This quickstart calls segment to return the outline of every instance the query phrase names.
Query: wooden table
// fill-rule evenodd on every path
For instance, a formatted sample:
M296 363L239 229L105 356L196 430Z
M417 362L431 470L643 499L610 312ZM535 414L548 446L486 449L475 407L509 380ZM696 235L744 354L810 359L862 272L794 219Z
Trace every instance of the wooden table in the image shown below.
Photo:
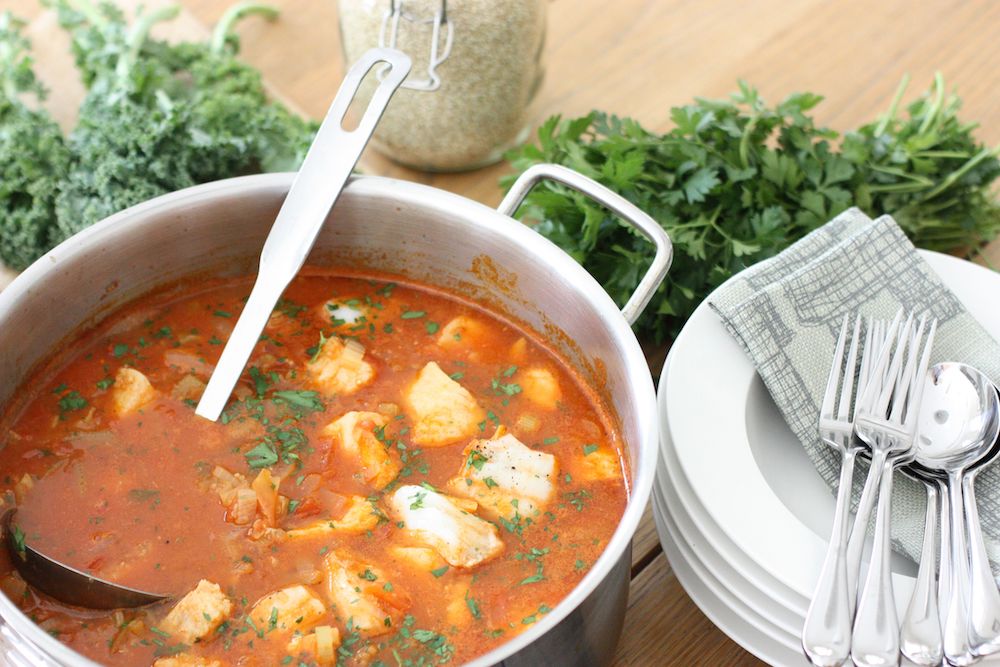
M669 107L686 103L694 96L721 97L734 90L736 79L744 78L758 87L767 100L776 100L794 91L809 90L827 95L815 114L819 122L842 130L856 127L884 110L904 72L914 77L908 100L928 85L937 69L965 100L964 118L981 121L980 138L991 145L1000 142L1000 100L995 92L1000 61L1000 3L983 0L962 2L895 0L880 1L760 0L755 2L707 0L554 0L550 5L546 81L533 109L537 123L551 113L582 114L595 107L635 118L651 129L667 129ZM673 664L726 666L760 664L712 625L684 593L661 550L648 508L634 541L633 578L630 605L616 664L634 666ZM274 25L252 18L241 28L244 58L261 69L276 94L316 118L324 113L343 72L334 0L269 0L283 11ZM5 0L4 5L30 20L43 78L54 88L48 106L69 127L81 90L65 55L67 43L55 27L53 14L39 9L35 0ZM377 156L367 157L368 170L434 185L492 205L500 201L497 179L506 170L502 165L460 175L429 175L400 168ZM184 15L159 35L201 37L233 0L182 0ZM984 259L1000 266L1000 242L985 250Z

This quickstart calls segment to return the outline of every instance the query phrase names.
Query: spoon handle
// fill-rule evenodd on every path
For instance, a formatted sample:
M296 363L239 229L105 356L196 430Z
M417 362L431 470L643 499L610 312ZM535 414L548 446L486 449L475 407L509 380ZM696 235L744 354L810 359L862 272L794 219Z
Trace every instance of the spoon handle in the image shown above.
M979 656L1000 652L1000 592L994 579L986 551L975 496L975 480L976 472L966 474L963 480L963 495L970 542L970 571L971 588L969 605L970 611L970 637L973 652Z
M939 570L938 575L938 595L940 619L940 624L943 630L946 621L951 595L951 584L953 579L951 556L951 529L950 506L947 483L939 480L938 485L940 508Z
M852 618L857 602L859 575L863 551L879 485L879 481L887 456L886 452L881 449L876 449L873 454L873 459L867 475L851 531L847 549L847 581L849 593L849 601Z
M846 564L846 549L849 505L851 496L856 449L848 448L843 452L840 477L830 542L818 583L807 613L802 636L802 645L807 657L811 663L820 667L834 667L843 663L850 655L850 636L851 616Z
M885 463L880 478L872 557L862 593L859 600L852 635L852 658L858 667L882 667L898 665L900 658L899 630L892 585L890 565L890 518L893 471L892 463Z
M330 211L341 192L393 94L409 72L412 62L403 52L377 47L368 51L350 68L292 184L262 249L258 276L249 298L225 346L196 409L196 414L214 421L218 419L253 350L278 298L303 265ZM365 74L380 65L389 68L385 78L378 84L356 128L349 131L342 127L350 105L357 95Z
M937 529L939 506L938 500L939 490L936 482L926 482L927 500L923 542L918 573L914 589L900 628L900 644L903 655L917 665L935 666L940 664L943 658L943 651L940 614L935 580L937 548Z
M966 537L967 531L965 523L961 473L955 472L949 474L948 488L951 513L951 558L952 572L948 610L944 627L944 647L946 659L950 665L970 665L977 660L972 651L969 635L969 561Z

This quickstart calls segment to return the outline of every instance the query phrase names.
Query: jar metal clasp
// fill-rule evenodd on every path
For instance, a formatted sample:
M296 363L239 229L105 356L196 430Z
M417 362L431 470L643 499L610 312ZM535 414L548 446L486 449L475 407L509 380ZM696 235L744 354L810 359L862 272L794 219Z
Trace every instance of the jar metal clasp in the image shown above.
M424 91L434 91L440 87L441 80L436 70L449 56L453 41L453 26L447 17L447 0L441 0L440 9L434 13L433 17L422 18L404 11L404 0L390 0L390 5L383 16L379 37L379 46L396 49L400 25L400 21L407 21L419 25L432 24L430 54L426 78L414 79L411 74L400 87ZM441 49L441 38L442 26L445 30L444 45ZM378 73L379 81L384 77L385 71L381 69Z

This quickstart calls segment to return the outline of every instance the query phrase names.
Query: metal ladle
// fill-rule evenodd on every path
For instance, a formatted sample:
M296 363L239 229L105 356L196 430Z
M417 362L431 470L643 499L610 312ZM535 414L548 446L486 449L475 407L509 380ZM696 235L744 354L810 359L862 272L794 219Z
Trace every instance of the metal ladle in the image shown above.
M347 181L393 94L410 72L411 59L400 51L377 47L368 51L348 71L288 193L262 249L257 280L196 409L196 413L213 421L218 419L280 295L302 267L330 211ZM47 557L25 544L9 526L15 510L9 510L2 518L3 537L14 566L28 584L59 601L78 606L99 609L135 607L162 600L168 596L137 590L98 578ZM380 80L356 128L348 131L343 126L350 104L356 96L366 73L380 67Z
M148 592L113 583L54 560L38 552L23 541L23 534L12 526L12 521L17 509L8 509L0 519L3 540L13 566L25 582L34 588L63 603L93 609L111 609L137 607L168 599L168 595Z
M965 665L973 663L982 649L1000 649L995 643L1000 632L1000 594L990 572L975 504L973 483L976 470L995 457L994 448L1000 428L1000 398L993 383L977 369L958 363L941 363L929 370L924 395L925 404L935 406L934 410L923 411L918 426L916 465L933 474L946 477L951 514L951 573L942 572L941 577L950 576L950 592L943 630L944 653L950 665Z

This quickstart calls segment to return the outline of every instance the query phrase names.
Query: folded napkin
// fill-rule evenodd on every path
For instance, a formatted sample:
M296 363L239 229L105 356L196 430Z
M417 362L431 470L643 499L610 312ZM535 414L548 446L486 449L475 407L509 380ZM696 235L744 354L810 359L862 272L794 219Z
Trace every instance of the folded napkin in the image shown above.
M819 440L817 429L818 415L837 339L845 315L860 314L889 319L900 309L927 311L939 321L931 362L960 361L976 366L996 382L1000 379L1000 346L967 311L915 249L889 215L873 221L856 208L848 210L776 256L750 267L714 294L710 303L732 335L742 344L790 428L801 441L823 479L835 490L839 476L840 455ZM894 546L916 560L921 545L926 494L924 485L898 475L893 496L892 533ZM1000 464L984 470L977 480L977 497L991 561L1000 566ZM867 466L861 463L855 476L854 503L858 500Z

